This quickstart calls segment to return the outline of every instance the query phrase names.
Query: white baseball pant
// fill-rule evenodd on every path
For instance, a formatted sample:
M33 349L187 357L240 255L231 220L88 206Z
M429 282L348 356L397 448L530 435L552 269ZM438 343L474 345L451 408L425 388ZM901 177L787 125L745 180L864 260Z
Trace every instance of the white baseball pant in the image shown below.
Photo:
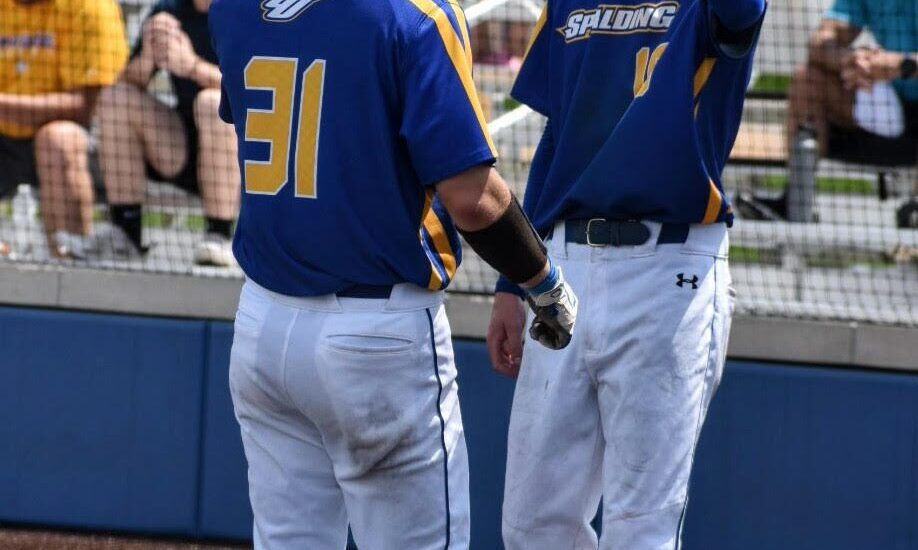
M650 223L652 237L642 246L595 248L587 245L565 244L563 222L557 226L547 246L581 301L573 342L561 352L550 351L527 339L511 413L503 518L503 534L506 550L673 550L679 547L694 451L707 408L721 378L733 307L727 258L728 240L725 225L692 226L686 243L656 245L660 224ZM600 542L589 524L603 498L602 538Z
M241 294L231 355L230 388L248 463L249 493L254 515L254 545L257 550L342 550L346 545L348 523L361 550L419 550L468 549L469 540L468 468L449 327L442 304L443 296L412 285L397 285L388 299L339 298L333 295L301 299L277 294L247 280Z

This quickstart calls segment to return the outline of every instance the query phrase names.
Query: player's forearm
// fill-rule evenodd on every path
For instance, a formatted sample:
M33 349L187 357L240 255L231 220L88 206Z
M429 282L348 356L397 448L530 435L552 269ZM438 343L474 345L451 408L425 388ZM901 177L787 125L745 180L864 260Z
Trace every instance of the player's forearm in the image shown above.
M759 21L763 14L765 9L765 0L710 0L711 8L716 15L721 24L731 31L738 32L747 29Z
M438 191L440 199L470 246L489 264L515 283L530 288L543 281L550 268L544 246L502 178L493 168L483 166L471 169L439 184Z
M68 92L31 95L0 94L0 120L20 126L36 128L55 120L71 120L85 125L89 123L98 89L76 92Z

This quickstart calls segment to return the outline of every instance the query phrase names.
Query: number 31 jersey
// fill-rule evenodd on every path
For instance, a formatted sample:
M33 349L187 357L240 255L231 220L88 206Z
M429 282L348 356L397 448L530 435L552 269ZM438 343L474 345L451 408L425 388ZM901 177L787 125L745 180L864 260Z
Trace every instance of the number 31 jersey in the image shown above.
M627 1L605 5L596 0L548 0L512 92L514 97L549 118L550 130L538 148L525 199L525 208L539 231L545 234L558 219L575 218L644 219L676 223L732 222L732 213L724 197L720 176L738 130L760 22L743 34L738 46L728 46L715 37L716 18L705 0Z
M243 189L240 214L232 247L245 274L263 287L286 295L307 296L332 293L356 284L387 285L408 282L435 290L446 288L460 263L460 243L454 226L435 196L434 184L475 166L493 163L496 157L471 77L471 52L465 18L458 5L439 0L215 0L210 8L209 23L222 75L221 118L235 125Z

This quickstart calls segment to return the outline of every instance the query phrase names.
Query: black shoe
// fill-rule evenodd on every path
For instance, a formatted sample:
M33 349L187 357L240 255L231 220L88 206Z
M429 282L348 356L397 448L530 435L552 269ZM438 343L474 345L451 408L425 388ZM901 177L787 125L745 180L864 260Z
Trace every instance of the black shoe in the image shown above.
M774 198L756 197L753 193L742 192L735 195L733 202L733 206L740 215L741 218L754 220L769 221L786 221L786 201L784 195Z
M904 229L918 229L918 199L913 198L898 208L896 212L897 226Z

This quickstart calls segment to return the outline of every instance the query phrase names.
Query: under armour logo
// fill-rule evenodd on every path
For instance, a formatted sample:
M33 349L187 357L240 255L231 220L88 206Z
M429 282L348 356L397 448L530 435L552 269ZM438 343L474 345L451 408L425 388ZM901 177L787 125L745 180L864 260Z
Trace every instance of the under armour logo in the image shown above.
M697 283L698 283L699 279L697 275L693 275L691 279L685 278L684 273L678 273L677 276L677 280L676 285L681 288L686 284L691 284L691 289L695 290L699 289Z
M263 0L261 4L264 19L273 22L285 22L293 19L320 0Z

